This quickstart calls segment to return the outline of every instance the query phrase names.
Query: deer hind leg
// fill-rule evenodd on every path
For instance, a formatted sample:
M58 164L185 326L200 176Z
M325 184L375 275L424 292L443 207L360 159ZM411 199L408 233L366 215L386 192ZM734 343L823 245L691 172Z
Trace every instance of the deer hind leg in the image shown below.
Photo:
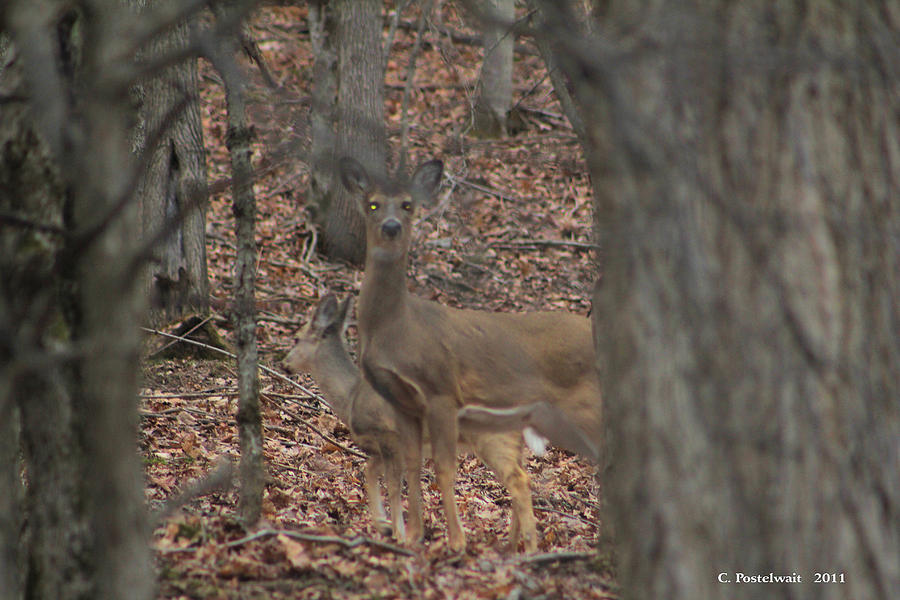
M454 489L457 469L457 447L456 404L453 396L431 398L426 417L430 435L436 480L442 496L442 503L447 523L449 546L452 552L462 552L465 548L466 542L465 535L460 524Z
M521 539L525 552L532 553L537 550L537 536L536 519L533 511L530 487L530 477L522 467L522 447L521 436L519 432L491 433L469 434L468 438L478 456L495 474L511 495L512 509L509 539L510 549L515 552Z
M391 530L390 523L386 515L379 485L379 477L383 472L384 464L380 456L372 455L367 460L364 471L364 485L367 497L367 501L370 517L376 529L383 535L389 535Z

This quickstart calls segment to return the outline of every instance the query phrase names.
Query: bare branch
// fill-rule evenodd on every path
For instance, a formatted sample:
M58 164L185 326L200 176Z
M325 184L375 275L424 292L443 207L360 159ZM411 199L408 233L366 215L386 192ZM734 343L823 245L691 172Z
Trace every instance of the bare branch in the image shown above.
M216 461L215 467L204 476L188 482L176 493L168 498L162 507L153 514L150 521L153 528L157 527L167 518L182 507L197 498L218 491L225 491L230 487L234 469L231 459L227 457L223 457Z

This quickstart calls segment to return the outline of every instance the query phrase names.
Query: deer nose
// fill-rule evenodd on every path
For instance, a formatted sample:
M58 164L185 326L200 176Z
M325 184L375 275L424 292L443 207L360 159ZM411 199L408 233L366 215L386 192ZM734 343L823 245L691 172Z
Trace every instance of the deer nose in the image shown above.
M394 218L385 220L381 227L383 235L388 239L394 239L400 234L402 227L400 221Z

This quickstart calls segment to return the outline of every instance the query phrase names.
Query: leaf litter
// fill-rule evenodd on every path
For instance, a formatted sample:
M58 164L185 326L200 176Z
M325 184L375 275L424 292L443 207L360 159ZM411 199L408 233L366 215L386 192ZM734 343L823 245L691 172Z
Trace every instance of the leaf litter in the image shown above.
M462 557L448 552L439 495L429 460L423 473L426 542L422 548L407 549L380 535L369 521L362 484L363 465L347 429L316 396L318 388L309 376L295 378L306 392L262 372L260 390L267 476L262 523L249 532L236 519L237 493L235 487L198 497L158 524L152 538L160 577L159 598L535 598L615 598L617 589L607 550L600 547L599 486L590 463L556 449L541 457L526 455L539 531L539 556L519 555L507 550L511 499L492 473L472 455L461 455L455 493L469 546ZM592 252L590 187L580 147L566 122L539 115L561 113L538 56L517 53L514 69L515 101L535 111L524 132L501 140L478 140L465 135L481 52L478 46L454 43L429 31L431 41L418 58L415 88L410 106L410 165L436 156L444 160L448 177L438 206L425 212L417 225L410 255L409 285L413 293L450 305L496 311L565 310L586 315L597 268ZM255 13L249 27L282 90L266 89L253 65L244 64L256 101L250 109L257 134L254 162L262 167L255 188L257 203L259 345L261 362L273 368L291 346L294 334L322 295L332 290L341 297L358 291L363 274L346 265L327 262L313 250L317 237L306 210L307 166L282 155L286 143L307 147L304 105L293 100L310 92L312 60L304 6L266 7ZM238 461L236 374L228 362L185 359L146 361L142 391L141 450L145 461L147 501L157 509L180 488L208 473L222 456ZM233 288L234 228L228 185L215 186L207 211L207 253L215 325L233 340L227 309ZM201 62L201 103L210 183L228 181L230 164L225 145L224 94L219 77ZM414 34L402 27L397 30L386 80L386 110L390 148L399 147L400 99ZM460 31L477 33L453 3L443 3L435 20ZM355 349L356 330L350 327L350 346Z

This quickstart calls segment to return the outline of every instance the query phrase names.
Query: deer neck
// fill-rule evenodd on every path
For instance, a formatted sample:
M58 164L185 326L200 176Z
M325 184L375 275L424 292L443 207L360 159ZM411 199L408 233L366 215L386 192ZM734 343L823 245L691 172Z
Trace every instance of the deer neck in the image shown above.
M390 321L403 313L407 296L406 275L407 254L405 251L400 258L387 256L378 249L374 252L369 252L366 260L365 275L360 292L358 310L361 333L364 336L379 324Z
M359 372L349 355L341 340L335 336L324 340L317 352L312 374L323 394L330 404L336 416L349 425L351 395L359 377Z

